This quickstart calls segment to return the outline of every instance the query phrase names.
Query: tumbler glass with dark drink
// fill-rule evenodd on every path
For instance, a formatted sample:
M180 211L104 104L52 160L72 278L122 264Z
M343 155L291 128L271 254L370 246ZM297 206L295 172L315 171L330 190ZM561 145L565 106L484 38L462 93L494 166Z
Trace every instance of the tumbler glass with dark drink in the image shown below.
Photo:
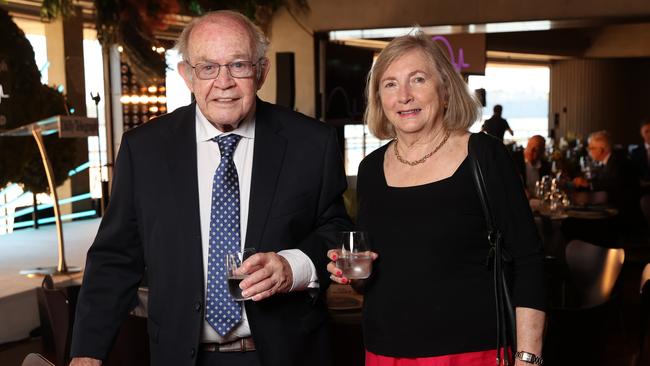
M250 299L242 296L242 290L239 286L240 282L248 276L248 274L236 274L235 272L245 260L256 252L255 248L244 248L242 252L228 253L226 255L226 272L229 291L235 301L242 301Z

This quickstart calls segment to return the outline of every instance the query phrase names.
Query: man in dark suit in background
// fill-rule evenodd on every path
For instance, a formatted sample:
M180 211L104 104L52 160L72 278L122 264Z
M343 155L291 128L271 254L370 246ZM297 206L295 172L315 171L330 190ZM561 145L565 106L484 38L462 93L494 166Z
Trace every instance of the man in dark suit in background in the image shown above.
M493 108L493 114L490 118L485 121L482 127L482 131L499 139L503 141L505 132L508 131L513 136L513 132L508 123L506 119L502 118L503 107L497 104Z
M589 153L593 160L601 163L602 167L598 170L590 181L580 177L573 179L576 187L589 187L593 191L606 191L608 203L619 210L619 222L623 229L640 229L642 224L639 203L639 186L638 175L625 151L613 149L609 135L606 131L597 131L589 135L588 146Z
M638 172L640 178L645 181L650 181L650 161L649 157L650 151L650 118L646 118L641 124L640 129L640 134L644 142L638 146L631 151L631 157Z
M529 197L535 196L535 186L536 182L546 175L551 174L551 165L545 157L545 138L540 135L533 135L528 141L523 153L523 158L514 159L517 161L519 170Z
M88 256L77 308L72 346L73 365L99 365L108 353L119 326L134 303L138 286L146 270L149 288L148 321L152 365L297 366L330 364L324 295L329 279L326 269L328 248L332 248L337 232L350 227L341 196L347 186L334 130L315 120L255 98L270 68L265 53L268 42L262 32L240 13L219 10L194 20L186 27L176 46L183 58L178 69L197 101L124 134L116 167L111 202ZM223 265L225 252L236 252L253 247L258 252L243 263L238 272L249 275L240 285L249 301L235 302L229 294Z

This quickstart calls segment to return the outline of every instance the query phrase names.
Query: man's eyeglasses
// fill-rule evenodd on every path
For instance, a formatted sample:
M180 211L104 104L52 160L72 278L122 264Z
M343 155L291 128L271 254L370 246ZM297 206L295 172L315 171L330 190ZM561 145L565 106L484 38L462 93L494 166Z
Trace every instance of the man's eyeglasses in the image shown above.
M249 61L236 61L223 65L216 63L208 62L191 65L189 61L185 61L189 66L193 68L197 77L203 80L209 80L216 79L220 73L221 67L227 67L230 76L234 78L248 78L253 76L255 67L263 63L263 59L261 59L256 63Z

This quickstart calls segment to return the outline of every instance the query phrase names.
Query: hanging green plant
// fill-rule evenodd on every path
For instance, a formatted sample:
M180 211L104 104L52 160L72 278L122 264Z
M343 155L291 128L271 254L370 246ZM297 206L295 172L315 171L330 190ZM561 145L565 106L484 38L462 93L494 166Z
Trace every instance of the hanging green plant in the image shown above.
M124 49L123 56L138 80L146 84L153 84L164 79L166 66L164 55L156 51L161 45L154 36L155 32L164 30L168 27L164 16L182 13L190 15L201 15L210 11L228 9L241 12L258 24L265 31L269 31L273 13L283 6L300 11L309 11L308 0L94 0L97 13L96 24L99 41L104 45L120 44ZM73 0L43 0L41 13L47 18L65 17L74 14Z
M74 5L72 0L43 0L40 13L42 18L51 19L58 17L60 15L65 18L74 15Z
M189 10L193 15L201 15L206 12L225 9L238 11L250 18L266 32L269 31L273 14L280 8L284 6L300 12L305 12L309 10L308 0L222 0L218 1L212 0L180 0L184 8Z

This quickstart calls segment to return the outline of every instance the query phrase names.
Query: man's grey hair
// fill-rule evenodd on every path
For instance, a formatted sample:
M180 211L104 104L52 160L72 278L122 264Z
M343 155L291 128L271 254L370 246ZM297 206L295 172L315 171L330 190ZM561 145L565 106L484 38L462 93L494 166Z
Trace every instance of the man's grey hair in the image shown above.
M238 23L244 27L248 32L253 44L253 51L255 59L251 61L257 62L265 56L269 43L268 39L262 30L257 26L248 18L242 14L237 12L226 10L220 10L207 13L192 20L183 30L174 47L179 53L181 57L184 61L188 61L188 54L189 40L193 29L198 25L205 22L211 23L219 23L225 17ZM219 35L215 35L217 38Z
M588 141L595 141L602 142L607 148L611 148L611 142L610 137L608 132L604 130L600 130L602 131L598 131L592 132L589 136Z

